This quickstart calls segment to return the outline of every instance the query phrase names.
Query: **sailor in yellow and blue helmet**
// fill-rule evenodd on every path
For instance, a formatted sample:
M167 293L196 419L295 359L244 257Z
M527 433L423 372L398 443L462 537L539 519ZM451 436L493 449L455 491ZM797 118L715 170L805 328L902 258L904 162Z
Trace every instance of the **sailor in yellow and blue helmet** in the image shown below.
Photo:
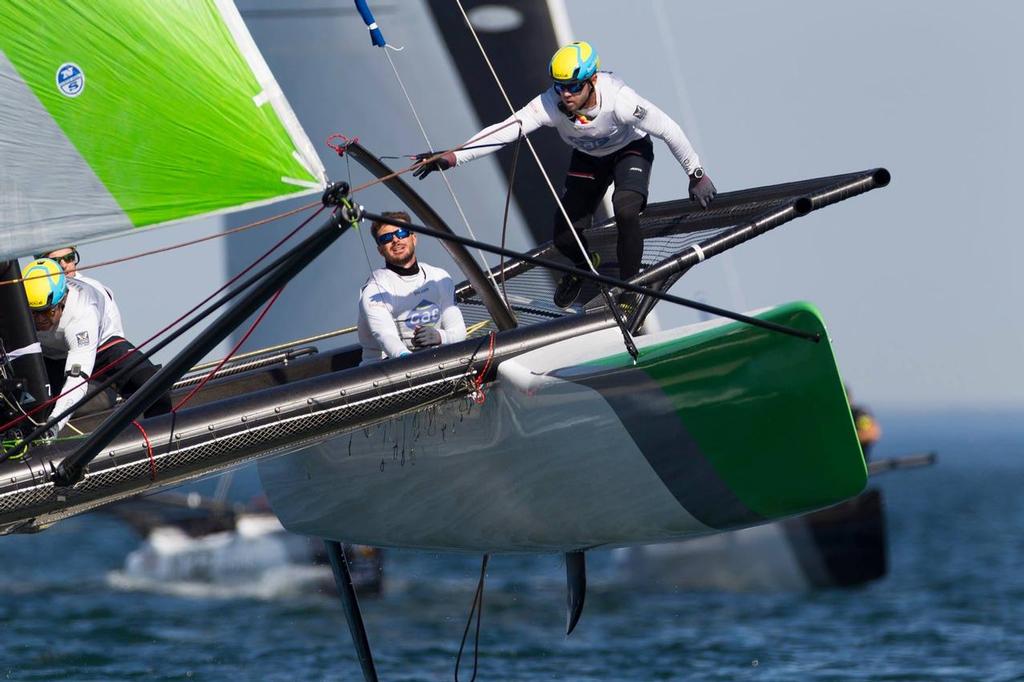
M87 392L89 379L96 370L121 363L117 370L111 369L111 375L122 368L128 371L114 383L114 387L123 398L129 396L157 372L156 367L125 338L119 312L107 292L100 286L95 286L78 278L68 278L59 263L48 257L30 261L22 270L23 285L42 352L52 393L59 396L50 413L55 416L66 413L53 428L51 435L60 431L71 417L70 411L80 409L76 406ZM149 416L170 411L170 398L168 394L161 397L145 414Z
M582 41L577 41L563 47L556 51L549 64L549 74L554 84L573 87L587 82L597 73L600 66L600 57L589 43Z
M22 273L23 283L29 307L32 312L41 314L48 313L64 302L67 292L67 282L64 271L56 261L48 258L37 258L23 268Z
M561 202L572 225L568 225L560 209L555 213L553 238L556 248L582 270L601 261L597 253L591 253L583 230L588 227L609 186L614 183L612 202L618 230L617 256L620 278L627 281L637 275L642 267L643 241L640 232L640 214L646 205L654 155L651 137L661 138L689 177L687 190L689 197L706 209L718 192L680 125L613 74L602 70L598 51L588 42L578 41L561 47L552 57L547 68L553 85L507 119L478 132L458 152L428 153L417 155L420 165L413 173L422 179L435 170L444 170L479 158L543 126L552 127L573 150ZM562 308L572 305L582 290L582 281L574 275L564 275L556 288L554 302ZM620 303L631 307L633 297L620 295Z

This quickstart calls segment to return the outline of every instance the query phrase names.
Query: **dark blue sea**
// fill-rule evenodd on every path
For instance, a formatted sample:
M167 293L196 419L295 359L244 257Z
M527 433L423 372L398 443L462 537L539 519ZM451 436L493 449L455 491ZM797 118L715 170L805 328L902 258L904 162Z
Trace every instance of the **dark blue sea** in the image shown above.
M609 552L593 552L588 562L590 586L584 615L574 635L565 637L564 565L558 556L492 558L487 574L477 680L1024 680L1024 420L1011 413L965 414L954 412L911 414L876 410L886 430L876 458L932 449L940 454L935 467L880 475L875 482L884 492L888 513L890 574L865 588L808 593L636 592L621 584ZM0 538L0 677L11 680L361 680L343 613L333 597L290 589L287 574L268 584L190 591L171 584L136 585L120 579L127 554L141 541L118 521L96 514L73 519L35 536ZM388 557L385 595L361 600L382 680L452 680L457 651L478 576L480 558L391 551ZM469 646L459 673L464 681L472 676L472 650Z

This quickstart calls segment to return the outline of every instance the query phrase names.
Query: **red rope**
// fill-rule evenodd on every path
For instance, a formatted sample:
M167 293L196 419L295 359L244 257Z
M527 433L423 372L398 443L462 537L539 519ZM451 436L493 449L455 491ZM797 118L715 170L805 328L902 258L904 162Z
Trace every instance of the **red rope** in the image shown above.
M266 315L277 300L284 288L277 291L265 307L240 340L222 360L208 373L204 377L180 402L171 409L174 414L193 397L220 369L239 349L247 340Z
M358 143L359 138L357 137L350 138L339 133L332 133L326 140L326 145L337 153L342 158L350 145ZM337 143L332 142L336 138L340 141Z
M325 207L321 205L318 209L298 226L283 237L266 252L189 310L134 348L93 373L91 378L97 378L117 365L179 324L186 318L241 278L269 256L323 211ZM0 426L0 432L5 431L49 406L65 395L75 390L89 380L85 380L72 388L41 403L26 413Z
M119 258L77 267L77 271L90 270L130 261L157 254L190 246L207 241L224 237L261 226L317 206L322 202L317 201L262 219L234 228L191 240ZM0 286L18 283L48 277L50 273L46 273L24 278L18 278L7 280L0 280Z
M151 443L145 430L137 420L133 420L132 422L140 431L144 440L147 450L150 465L151 481L155 482L157 473L155 459Z
M495 332L491 331L489 335L489 347L487 359L482 369L474 380L474 387L473 400L479 405L483 405L486 399L482 386L485 376L489 370L493 360L496 336Z

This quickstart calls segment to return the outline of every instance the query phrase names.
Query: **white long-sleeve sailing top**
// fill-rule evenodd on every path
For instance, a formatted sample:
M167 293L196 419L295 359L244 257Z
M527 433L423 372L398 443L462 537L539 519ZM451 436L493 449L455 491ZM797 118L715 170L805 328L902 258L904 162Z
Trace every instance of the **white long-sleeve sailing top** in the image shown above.
M444 269L419 263L419 272L405 276L386 268L374 270L360 291L357 331L359 341L363 349L362 363L365 364L410 353L414 348L412 341L415 329L420 326L435 327L440 333L443 345L466 339L466 327L460 310L454 303L454 285L450 276Z
M457 166L496 151L501 146L480 146L509 144L518 138L520 125L508 123L519 121L525 136L543 126L554 127L562 139L573 148L593 156L602 157L614 153L636 139L651 135L664 141L688 175L701 165L699 157L681 128L675 121L656 106L639 95L616 76L608 72L598 72L596 83L597 104L593 109L583 111L584 117L569 116L559 108L560 98L552 87L536 97L506 120L488 127L472 137L467 146L473 147L455 152Z
M68 376L58 393L65 394L55 402L51 415L58 415L83 397L87 391L87 378L94 373L97 350L106 341L115 336L124 337L120 314L109 293L102 285L95 286L78 278L67 278L68 289L66 302L58 324L51 330L37 333L44 357L65 361L65 372L71 372L75 365L79 366L81 376ZM71 414L59 422L58 427L62 429L70 418Z

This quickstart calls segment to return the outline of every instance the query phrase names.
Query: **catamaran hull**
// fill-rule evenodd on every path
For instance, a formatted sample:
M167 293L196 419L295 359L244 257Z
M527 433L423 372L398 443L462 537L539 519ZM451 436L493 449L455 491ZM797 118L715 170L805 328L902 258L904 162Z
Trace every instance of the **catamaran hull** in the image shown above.
M861 491L867 478L829 346L717 321L638 338L641 362L634 368L615 329L602 330L549 345L502 362L482 404L461 397L323 442L282 458L260 462L260 474L274 510L289 531L362 544L480 552L539 552L667 541L749 526L836 503ZM821 321L808 306L776 308L769 316L803 328ZM796 449L781 447L787 433Z
M70 488L56 485L51 474L79 444L73 438L31 448L25 457L0 462L0 534L38 531L57 521L138 493L155 492L261 458L288 453L406 413L467 394L470 378L484 376L484 386L494 379L494 366L504 360L557 341L613 325L607 313L564 318L528 328L507 331L496 338L490 364L480 350L488 344L486 336L373 366L358 367L358 347L295 361L285 368L271 368L211 382L190 407L172 415L143 419L122 433L86 469L84 479ZM99 415L78 423L83 430L94 428Z
M156 491L247 462L279 455L287 459L262 468L269 495L287 528L310 535L379 546L396 545L462 551L560 551L602 545L662 541L753 525L833 504L860 492L867 478L842 385L818 313L806 304L790 304L758 313L767 320L822 335L820 343L738 323L708 323L639 338L640 362L634 366L607 314L575 316L497 334L492 350L487 336L369 366L351 368L356 353L346 350L227 381L204 392L209 402L170 416L147 419L123 433L87 468L84 480L69 489L55 485L50 474L76 446L74 440L32 449L24 459L0 463L0 532L28 532L129 495ZM480 376L488 400L480 407L466 398Z

